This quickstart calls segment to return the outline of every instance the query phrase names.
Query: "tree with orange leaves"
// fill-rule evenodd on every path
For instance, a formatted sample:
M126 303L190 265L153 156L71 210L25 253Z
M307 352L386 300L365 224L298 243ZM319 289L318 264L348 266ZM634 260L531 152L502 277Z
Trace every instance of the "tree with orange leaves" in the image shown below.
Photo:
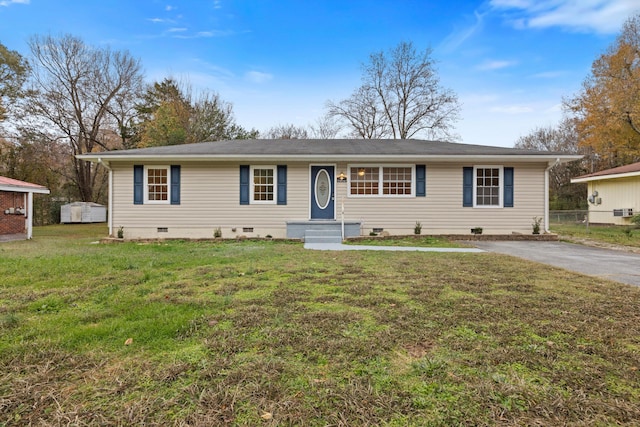
M605 168L640 161L640 15L635 15L627 20L615 42L598 58L592 64L591 74L584 81L580 92L573 98L565 102L567 109L575 114L580 144L585 147L590 147L598 154L602 162L601 167Z

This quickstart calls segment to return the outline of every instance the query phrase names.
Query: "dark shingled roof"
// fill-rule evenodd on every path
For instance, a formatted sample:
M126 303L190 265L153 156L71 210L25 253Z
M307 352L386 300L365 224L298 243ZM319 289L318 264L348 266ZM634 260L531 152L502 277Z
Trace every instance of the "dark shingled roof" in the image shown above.
M568 156L564 153L532 150L446 142L421 140L367 140L361 139L353 140L300 139L296 140L228 140L169 146L154 147L128 150L111 151L104 153L94 153L82 156L88 158L101 156L110 158L134 156L243 156L341 156L348 155L431 156L482 155L486 156L495 155L503 156L518 155Z

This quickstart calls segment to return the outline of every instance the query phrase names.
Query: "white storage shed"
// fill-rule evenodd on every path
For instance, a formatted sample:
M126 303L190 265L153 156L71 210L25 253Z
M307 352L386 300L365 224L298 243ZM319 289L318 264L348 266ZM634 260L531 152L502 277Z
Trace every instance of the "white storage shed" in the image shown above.
M91 202L73 202L61 206L61 223L98 223L107 221L107 209L105 206Z

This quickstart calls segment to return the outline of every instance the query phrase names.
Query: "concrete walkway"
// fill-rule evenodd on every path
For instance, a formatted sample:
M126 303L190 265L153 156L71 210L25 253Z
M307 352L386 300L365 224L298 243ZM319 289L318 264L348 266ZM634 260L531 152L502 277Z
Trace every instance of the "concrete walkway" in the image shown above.
M595 276L628 284L640 286L640 254L608 249L592 247L562 242L509 241L475 241L469 243L483 250L510 255L562 268L583 274Z
M379 251L410 251L433 252L476 252L474 253L484 252L484 250L476 248L450 248L428 247L414 247L392 246L376 246L354 245L347 245L339 243L304 243L304 249L319 250L344 251L370 250Z

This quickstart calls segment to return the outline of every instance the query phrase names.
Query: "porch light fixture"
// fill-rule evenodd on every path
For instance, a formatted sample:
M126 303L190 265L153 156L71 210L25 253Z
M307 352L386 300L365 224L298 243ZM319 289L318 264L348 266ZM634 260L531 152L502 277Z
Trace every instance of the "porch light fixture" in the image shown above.
M347 180L347 178L344 172L342 172L338 175L337 180L339 182L346 182Z

